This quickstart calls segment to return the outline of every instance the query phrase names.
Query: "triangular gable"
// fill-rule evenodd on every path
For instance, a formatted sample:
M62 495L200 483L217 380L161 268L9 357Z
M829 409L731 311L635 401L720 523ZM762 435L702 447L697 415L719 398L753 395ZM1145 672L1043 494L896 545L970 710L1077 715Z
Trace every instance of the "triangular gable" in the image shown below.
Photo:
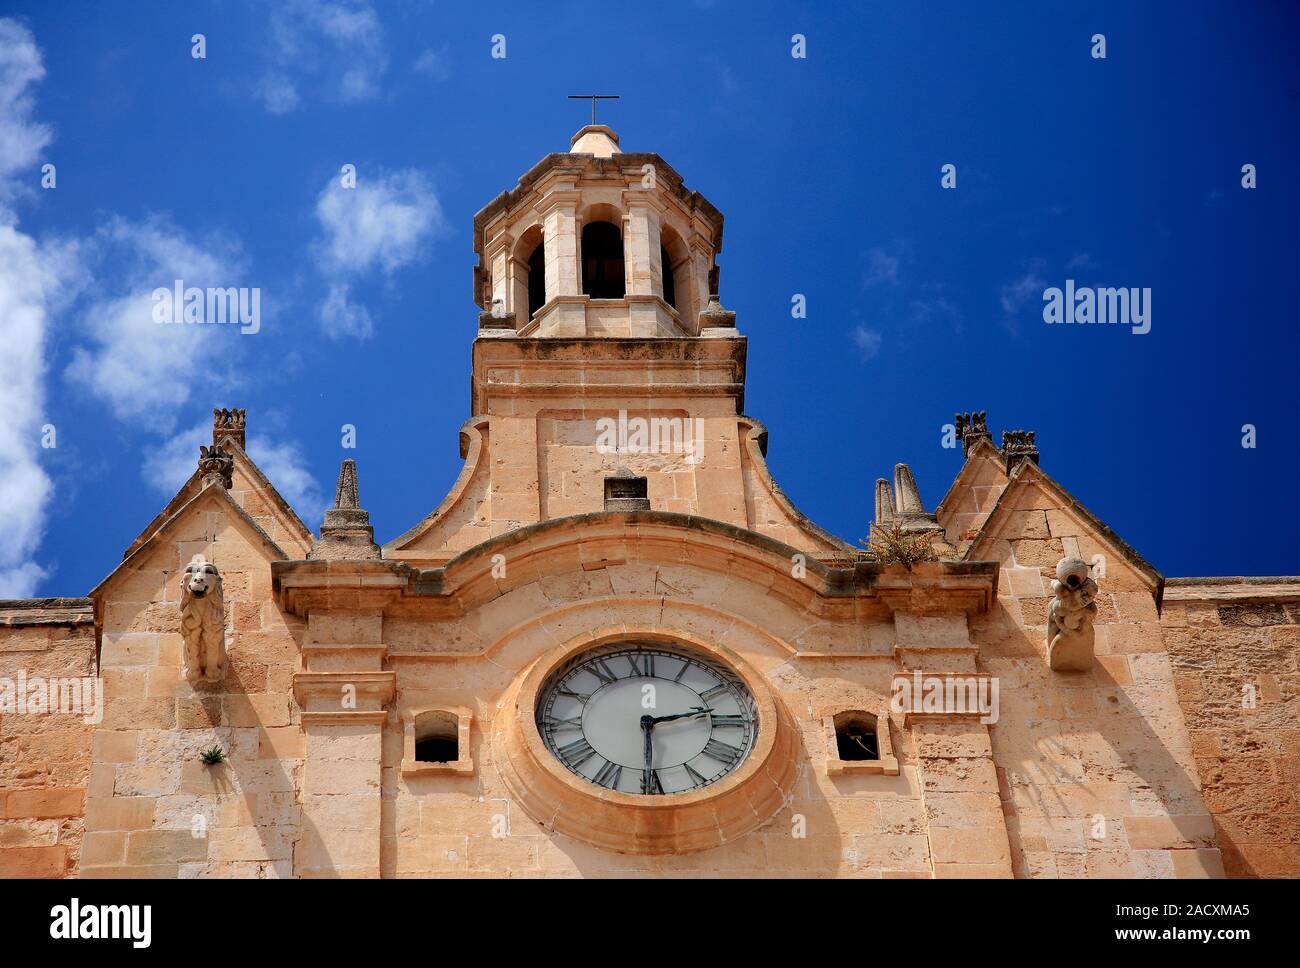
M242 462L259 489L271 498L273 505L284 517L287 530L309 548L315 540L315 536L258 466L233 440L227 438L222 441L222 445L232 453L238 465Z
M91 590L88 597L97 599L118 574L131 569L135 563L143 559L160 541L195 509L203 503L214 501L224 505L223 510L234 511L234 520L244 525L254 538L261 542L275 560L288 560L288 555L229 494L220 484L211 483L204 486L170 515L147 539L137 544L107 576Z
M999 536L1001 529L1011 514L1020 509L1016 507L1019 496L1029 487L1041 487L1056 503L1055 509L1077 517L1086 528L1149 585L1158 611L1161 605L1165 580L1163 575L1115 532L1085 507L1066 489L1030 460L1024 460L1017 466L979 532L963 555L966 560L979 560L990 555L990 547Z
M265 493L271 500L272 507L278 512L286 529L310 549L314 536L257 465L238 445L233 439L223 438L222 445L234 459L236 467L248 474L258 491ZM130 544L124 553L124 559L132 555L202 489L202 475L196 466L195 471L163 509Z
M982 436L974 442L960 470L936 508L936 517L945 530L948 541L959 548L970 531L982 527L1008 481L1004 468L1004 457L988 438Z

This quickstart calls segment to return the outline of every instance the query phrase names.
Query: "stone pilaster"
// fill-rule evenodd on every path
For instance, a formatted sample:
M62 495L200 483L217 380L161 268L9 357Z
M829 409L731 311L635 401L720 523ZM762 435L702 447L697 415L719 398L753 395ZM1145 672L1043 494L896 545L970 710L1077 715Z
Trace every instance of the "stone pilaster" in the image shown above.
M546 299L548 303L558 296L581 296L580 252L577 209L582 195L568 186L550 192L539 202L537 208L543 222L545 253Z
M294 694L303 711L304 753L302 835L295 849L295 872L301 877L345 877L376 878L380 876L382 744L388 706L395 697L395 673L381 668L386 652L382 639L383 620L381 611L333 611L308 614L308 641L304 648L304 670L294 677Z
M703 237L693 235L689 240L690 257L689 272L690 284L688 293L677 292L679 306L686 312L678 312L689 332L692 323L698 324L697 316L707 305L708 297L712 295L710 283L710 273L713 257L713 252L708 240Z
M628 295L654 295L662 299L664 294L662 274L660 225L661 221L660 205L651 191L624 191L624 198L628 213L624 219L625 290Z
M985 877L1008 878L1012 877L1010 843L1002 810L989 727L978 714L963 711L948 700L938 709L913 690L910 709L904 710L904 727L911 735L914 744L927 823L931 860L935 877ZM950 684L968 696L976 689L996 689L994 678L976 672L977 646L970 641L965 614L925 615L907 612L895 612L896 654L904 671L895 679L905 679L911 687L919 670L923 684Z
M512 311L518 315L520 306L511 299L510 274L510 264L512 260L513 236L507 232L496 237L485 249L485 255L490 268L491 280L491 298L484 311L500 316ZM523 316L527 316L526 286L524 292Z

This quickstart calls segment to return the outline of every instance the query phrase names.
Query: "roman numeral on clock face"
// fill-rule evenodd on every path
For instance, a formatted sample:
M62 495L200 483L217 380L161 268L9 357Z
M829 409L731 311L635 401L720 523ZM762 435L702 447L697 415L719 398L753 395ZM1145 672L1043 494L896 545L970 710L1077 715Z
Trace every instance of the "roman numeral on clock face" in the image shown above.
M535 711L535 729L549 751L562 766L588 784L593 795L604 796L606 791L667 797L690 790L703 790L739 768L750 754L760 726L758 711L744 681L733 672L707 658L648 642L633 642L598 647L562 667L540 690Z
M745 716L737 714L712 714L711 719L712 723L715 728L724 727L743 727L747 725L748 721Z
M627 657L634 676L655 677L655 665L653 653L645 653L639 656L630 653Z
M605 685L615 682L618 678L601 659L595 659L586 667L594 675Z
M561 760L571 769L575 769L596 753L584 737L558 748L557 752Z
M566 729L581 728L581 717L574 717L562 719L548 716L544 721L544 726L552 732Z
M730 765L734 763L740 758L743 750L724 742L711 738L706 744L702 752L724 764Z
M593 778L594 782L610 789L616 789L621 778L622 766L616 764L610 761L606 762Z

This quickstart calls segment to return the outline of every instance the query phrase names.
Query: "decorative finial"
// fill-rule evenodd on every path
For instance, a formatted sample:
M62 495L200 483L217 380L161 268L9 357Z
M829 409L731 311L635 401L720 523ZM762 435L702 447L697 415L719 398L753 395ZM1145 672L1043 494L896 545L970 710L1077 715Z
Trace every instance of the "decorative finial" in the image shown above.
M987 428L987 412L982 410L977 412L955 414L955 425L957 436L961 440L963 449L963 457L968 456L971 448L980 438L992 442L992 438Z
M888 481L884 478L878 478L875 485L875 504L874 523L878 526L886 526L895 520L894 498Z
M913 473L907 464L900 463L895 466L893 487L894 511L893 519L889 523L898 525L904 532L928 532L942 530L935 515L925 511ZM881 499L882 493L878 481L877 488L877 500ZM889 490L886 483L886 496Z
M699 326L701 330L711 328L735 328L736 312L724 309L717 294L713 292L710 296L706 308L699 315Z
M246 428L246 410L242 408L213 408L213 444L217 445L227 441L233 441L241 451L246 450L245 442Z
M344 459L341 464L336 490L335 505L326 511L320 531L320 537L313 545L308 555L308 560L364 560L381 558L381 552L374 540L374 532L367 512L360 507L356 465L354 459Z
M1002 435L1002 450L1006 464L1006 472L1009 477L1014 469L1027 459L1035 465L1039 464L1039 452L1036 446L1034 431L1014 430L1016 431L1004 431Z
M203 484L215 483L228 490L232 487L234 461L232 456L225 450L221 444L215 444L211 447L200 445L200 457L198 463L198 469L203 475L202 480Z
M900 463L895 466L894 479L894 485L896 509L900 514L916 514L925 513L914 477L908 464Z

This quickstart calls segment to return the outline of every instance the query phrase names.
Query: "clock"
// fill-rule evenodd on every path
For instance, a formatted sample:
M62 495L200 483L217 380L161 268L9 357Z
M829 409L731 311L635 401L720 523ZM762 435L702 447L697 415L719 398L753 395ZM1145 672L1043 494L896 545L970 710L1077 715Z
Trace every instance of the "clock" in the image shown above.
M686 650L655 644L620 643L580 653L551 674L538 692L535 723L549 753L567 770L588 783L618 793L667 798L708 787L739 769L754 747L760 729L754 698L741 678L718 663Z

